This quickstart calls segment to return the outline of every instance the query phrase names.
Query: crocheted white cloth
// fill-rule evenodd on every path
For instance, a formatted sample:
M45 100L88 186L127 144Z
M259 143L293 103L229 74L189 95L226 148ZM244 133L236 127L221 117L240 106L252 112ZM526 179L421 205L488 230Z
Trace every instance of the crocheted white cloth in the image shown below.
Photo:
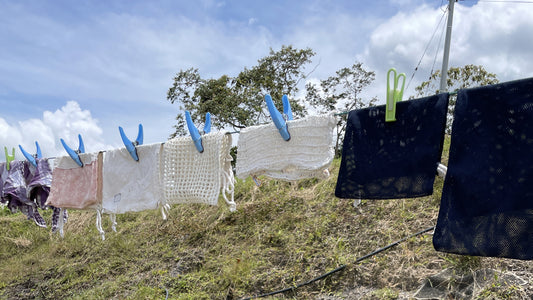
M328 175L327 169L330 165L334 157L333 140L333 133L336 122L334 115L317 115L287 122L289 132L291 137L289 141L284 141L273 123L245 128L240 132L238 144L236 171L237 176L243 179L250 175L265 175L273 178L292 181L312 177L323 177Z
M161 143L146 145L140 145L136 147L138 157L140 161L135 161L125 147L104 152L102 175L103 184L102 191L102 207L104 213L116 214L120 214L128 212L137 212L145 210L157 209L162 199L162 189L160 171L162 147Z
M226 203L230 206L230 211L235 211L236 206L234 200L234 178L231 166L232 159L230 154L231 142L231 135L221 132L216 132L202 136L203 153L199 152L195 147L191 137L180 137L172 139L166 142L163 147L163 177L164 197L167 204L187 203L202 203L212 205L217 205L221 190Z

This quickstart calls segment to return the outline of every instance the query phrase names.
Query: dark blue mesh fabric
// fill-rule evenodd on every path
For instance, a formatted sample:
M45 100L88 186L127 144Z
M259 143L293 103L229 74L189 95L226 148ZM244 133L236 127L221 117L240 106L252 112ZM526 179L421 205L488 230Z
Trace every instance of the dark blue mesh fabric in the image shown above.
M459 91L457 100L452 132L449 163L441 200L441 205L433 242L435 250L459 254L526 259L533 259L533 78Z
M448 93L419 99L399 102L396 109L396 122L385 122L385 105L352 111L349 113L343 146L342 159L335 193L336 197L356 199L393 199L426 196L432 194L437 165L441 157L448 101Z

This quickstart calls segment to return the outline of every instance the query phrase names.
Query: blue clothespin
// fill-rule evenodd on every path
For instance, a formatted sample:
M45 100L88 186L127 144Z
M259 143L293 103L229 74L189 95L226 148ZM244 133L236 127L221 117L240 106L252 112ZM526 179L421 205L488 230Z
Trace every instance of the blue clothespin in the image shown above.
M189 111L185 111L186 121L189 132L197 150L201 153L203 153L204 149L202 143L201 135L200 135L199 131L193 122ZM209 133L211 129L211 119L209 111L206 115L206 119L203 132L205 134Z
M42 155L40 147L37 141L35 142L36 146L36 154L33 155L28 153L27 150L26 152L20 144L19 147L21 151L27 160L35 167L37 167L37 164L36 159L38 158L42 158Z
M143 129L142 124L139 124L138 135L135 141L136 142L131 142L126 136L124 132L122 127L119 126L119 131L123 142L126 148L132 157L135 161L139 161L138 155L136 150L136 146L138 145L142 145L143 143Z
M12 155L9 155L7 147L5 145L4 150L5 148L6 165L6 169L9 170L10 170L10 162L14 160L15 160L15 148L12 149Z
M293 120L292 112L290 106L287 95L283 95L282 99L285 118L283 116L276 108L270 95L265 95L265 100L272 119L276 127L285 141L290 141L290 134L287 126L286 121Z
M81 167L83 167L83 163L79 157L79 153L84 153L85 151L83 142L82 138L80 134L78 134L79 141L79 145L78 150L72 150L65 142L62 138L60 140L63 146L71 158Z
M396 121L395 113L396 111L396 103L402 100L406 77L405 73L397 74L395 68L390 68L387 74L387 98L385 114L385 121L387 122ZM393 82L393 86L391 90L390 83L390 75L392 72L394 77ZM398 87L399 81L403 76L403 82L401 88Z

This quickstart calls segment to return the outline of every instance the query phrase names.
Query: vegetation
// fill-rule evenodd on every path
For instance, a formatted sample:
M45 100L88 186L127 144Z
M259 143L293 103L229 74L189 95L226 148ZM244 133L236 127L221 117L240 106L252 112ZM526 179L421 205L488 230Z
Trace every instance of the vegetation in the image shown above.
M496 75L485 70L484 66L478 65L466 65L462 67L453 67L448 69L447 76L447 91L452 92L462 89L480 86L495 84L499 82ZM438 85L440 83L441 71L437 69L430 77L428 81L422 82L419 86L414 89L417 91L417 96L427 96L440 93ZM457 98L455 93L449 96L449 102L447 118L446 133L451 134L452 123L456 100Z
M292 111L295 116L302 116L305 112L305 107L291 98L298 92L298 83L305 78L304 66L311 62L311 58L315 53L310 49L296 49L291 46L284 46L278 51L271 50L269 55L258 60L258 65L251 68L246 68L234 77L224 75L217 79L203 79L197 69L182 70L175 75L173 85L169 88L166 99L172 103L179 103L181 110L189 110L194 121L200 121L207 112L211 113L213 117L212 122L215 127L220 128L231 127L238 129L264 122L268 116L265 111L264 94L270 94L275 103L280 107L283 93L289 95ZM172 136L184 135L184 121L181 113L177 118L176 132Z
M257 188L251 179L237 181L235 195L238 210L232 214L221 200L219 207L200 205L177 205L172 207L169 218L163 221L158 210L117 216L118 226L116 233L111 231L108 218L104 218L106 240L102 241L94 225L95 213L88 211L71 211L64 238L36 226L20 214L12 214L5 210L0 212L0 298L9 299L167 299L238 299L286 288L309 280L343 265L345 269L326 278L289 293L277 295L273 298L308 299L326 295L344 297L354 289L363 288L365 292L354 294L354 299L394 299L417 289L425 277L450 267L459 272L469 272L470 268L490 267L499 270L521 270L530 275L533 269L531 264L514 260L481 258L466 259L462 256L434 252L430 234L414 237L395 247L355 264L355 259L436 223L443 180L437 177L434 195L425 198L378 201L363 200L359 206L353 207L352 201L333 197L339 163L337 159L332 166L330 179L324 180L311 179L290 183L262 178L263 185ZM482 292L488 295L525 295L527 287L521 286L502 287L494 284ZM52 215L46 210L44 216L48 221Z
M363 89L371 83L375 78L375 73L371 71L367 71L363 68L362 63L355 63L350 67L343 68L337 71L335 75L320 81L319 85L311 83L306 84L306 99L309 104L316 106L322 106L323 110L320 112L325 113L337 110L348 111L374 105L378 98L374 98L369 101L364 101L360 95ZM335 148L336 155L340 157L340 146L343 141L344 134L346 127L346 115L342 115L339 119L336 129L337 129ZM343 106L338 107L339 103Z
M321 81L319 85L306 84L306 98L302 101L297 101L293 98L299 90L299 85L309 74L304 73L305 67L312 62L311 58L316 54L310 49L296 49L291 46L284 46L278 51L271 50L269 55L258 60L258 64L250 68L246 68L234 77L224 75L217 79L208 79L202 78L198 69L193 68L178 71L167 93L167 100L179 105L180 110L190 110L193 121L200 124L207 112L211 112L213 125L220 129L230 127L236 130L266 122L270 118L264 102L264 94L270 94L277 107L282 107L281 100L284 94L288 95L294 117L304 116L309 108L321 112L330 112L335 109L348 110L370 105L377 100L363 101L360 96L361 91L373 81L375 76L374 72L365 70L360 63L355 63L351 67L338 70L335 75ZM182 112L176 118L175 132L170 137L186 135L185 122ZM338 125L337 140L337 151L344 135L345 118L341 118Z

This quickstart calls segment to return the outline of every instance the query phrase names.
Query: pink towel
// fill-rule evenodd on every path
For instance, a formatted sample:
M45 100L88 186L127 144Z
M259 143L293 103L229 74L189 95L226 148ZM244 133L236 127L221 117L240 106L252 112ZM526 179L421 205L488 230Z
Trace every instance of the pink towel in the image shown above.
M80 154L80 158L85 166L79 167L69 156L61 157L56 160L52 175L52 182L50 194L46 204L56 207L61 208L83 209L94 208L101 203L102 195L102 184L101 180L102 168L102 152L94 153Z

